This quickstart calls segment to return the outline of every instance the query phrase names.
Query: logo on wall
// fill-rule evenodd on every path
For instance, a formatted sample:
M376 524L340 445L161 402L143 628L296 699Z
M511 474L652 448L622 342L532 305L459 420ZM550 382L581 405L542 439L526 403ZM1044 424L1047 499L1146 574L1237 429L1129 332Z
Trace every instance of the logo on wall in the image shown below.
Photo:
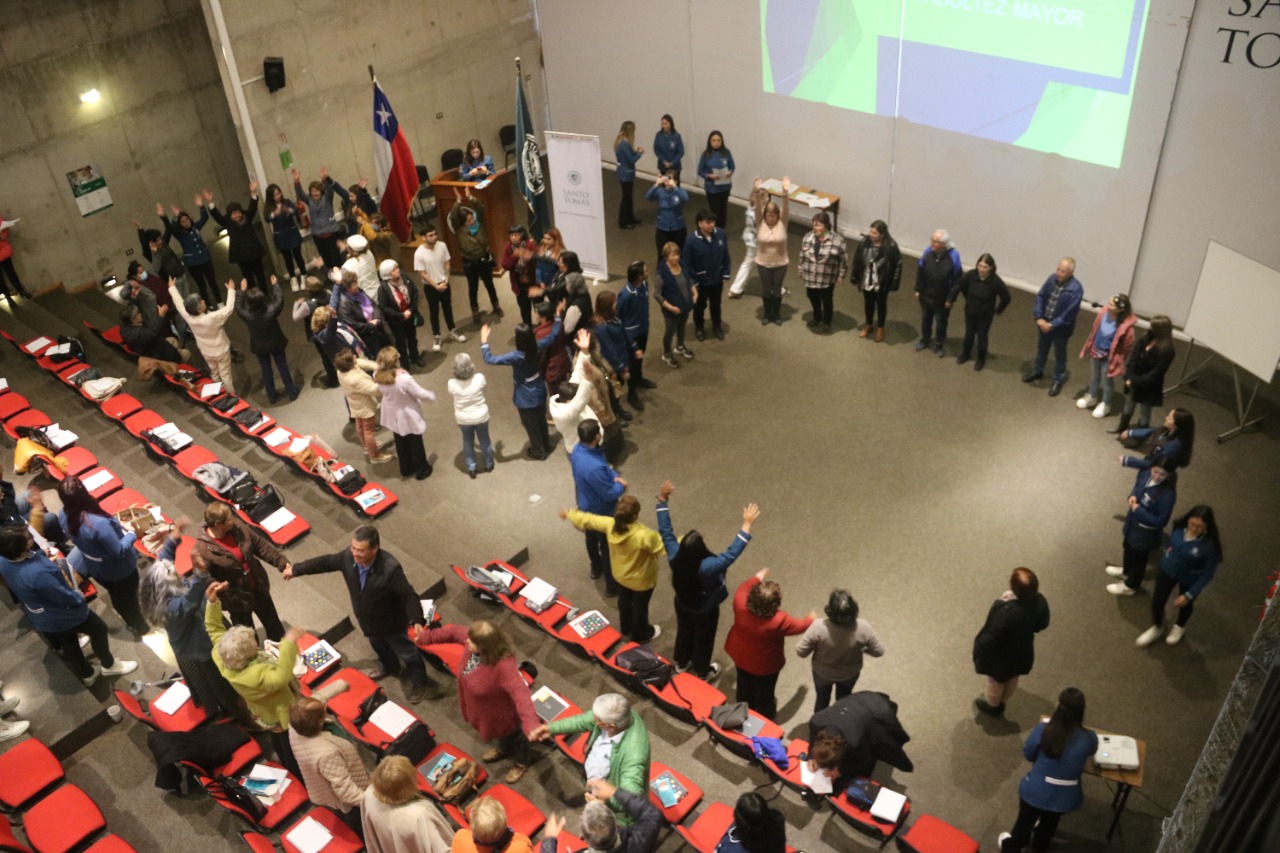
M569 183L576 186L581 184L582 180L582 175L577 170L571 170L567 176Z
M527 182L528 189L535 195L543 194L545 187L545 182L541 167L540 149L534 134L526 134L521 154L522 162Z

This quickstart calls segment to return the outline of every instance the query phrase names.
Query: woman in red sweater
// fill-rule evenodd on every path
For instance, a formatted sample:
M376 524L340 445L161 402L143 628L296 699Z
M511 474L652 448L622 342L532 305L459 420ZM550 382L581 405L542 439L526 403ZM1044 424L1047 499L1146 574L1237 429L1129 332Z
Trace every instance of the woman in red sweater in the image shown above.
M742 583L736 591L733 602L734 623L726 639L725 649L735 664L737 671L736 701L747 703L749 708L772 720L778 712L775 691L779 673L785 664L784 638L805 632L816 616L813 610L804 619L797 619L780 610L782 600L781 587L775 582L765 580L770 569L766 567Z
M456 624L433 629L419 628L415 640L419 647L442 644L459 644L466 648L458 673L458 695L462 717L473 726L483 741L499 740L497 745L483 754L482 759L489 763L511 755L516 761L506 776L506 782L515 783L523 776L532 760L532 749L526 736L541 724L531 701L529 690L518 669L513 643L493 622L480 620L468 628Z

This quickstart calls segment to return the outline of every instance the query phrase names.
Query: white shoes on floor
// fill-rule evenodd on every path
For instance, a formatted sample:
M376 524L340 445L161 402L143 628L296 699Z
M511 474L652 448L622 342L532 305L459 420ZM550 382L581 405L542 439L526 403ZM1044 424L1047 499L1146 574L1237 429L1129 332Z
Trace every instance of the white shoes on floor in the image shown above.
M10 722L0 721L0 741L4 741L16 738L26 733L30 725L29 721L20 721Z
M1112 577L1119 578L1124 577L1124 571L1122 567L1113 565L1107 565L1105 569L1106 574Z
M134 661L117 660L111 667L101 667L94 663L92 675L81 679L84 686L91 686L101 677L112 677L129 674L136 670L139 665Z
M1162 627L1158 626L1151 626L1136 639L1135 644L1138 648L1146 648L1157 641L1163 633Z
M1084 410L1094 408L1098 403L1097 399L1087 394L1076 401L1077 408Z
M6 715L13 711L20 703L20 698L16 697L9 697L11 698L1 701L0 702L0 716Z
M1119 582L1106 585L1106 591L1113 595L1120 596L1132 596L1136 594L1136 590L1129 587L1124 583Z
M1096 419L1101 419L1107 417L1111 412L1110 406L1105 403L1099 402L1092 412L1092 417Z
M1185 627L1174 625L1170 630L1165 640L1166 644L1172 646L1178 644L1182 639L1185 633Z

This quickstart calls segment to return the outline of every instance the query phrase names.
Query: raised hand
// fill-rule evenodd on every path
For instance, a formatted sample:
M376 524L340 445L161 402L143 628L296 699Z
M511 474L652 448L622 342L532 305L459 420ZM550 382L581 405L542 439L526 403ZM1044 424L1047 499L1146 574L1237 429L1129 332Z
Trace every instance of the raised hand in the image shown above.
M242 291L246 291L248 287L247 279L242 279L238 288Z
M164 216L164 206L162 202L157 201L155 207L156 212L157 216L162 217Z
M491 327L486 323L482 325L480 332L480 340L483 345L488 342L491 332Z
M367 189L367 186L370 180L366 177L361 177L359 181L358 180L358 185L363 189Z
M547 816L544 831L544 839L552 838L550 839L558 838L559 834L564 830L566 823L566 819L562 816L554 813Z
M212 203L214 199L213 193L207 189L203 189L201 194L206 203Z
M761 513L757 504L753 502L749 504L744 508L742 516L743 520L742 530L749 532L752 525L759 518Z
M292 179L295 183L300 183L301 176L299 170L295 167L290 170L290 174Z
M675 483L669 479L662 483L658 491L658 496L659 500L668 501L675 488Z
M170 210L173 216L177 217L181 212L177 205L170 204ZM197 207L199 203L198 196L197 199Z
M235 291L236 287L235 281L232 279L227 281L226 286L229 291Z
M249 191L252 198L257 195L259 186L258 182L256 178L251 178L249 185Z
M278 278L274 273L269 277L269 281L272 286L278 286L279 282L278 283Z
M585 352L590 349L591 335L590 331L585 328L580 328L577 332L574 341L576 347L581 351Z
M206 589L206 597L207 601L212 602L216 601L222 592L229 587L229 583L224 581L215 581L210 583Z
M766 567L757 572L754 576L758 581L763 582L766 578L770 570L770 569Z
M322 165L320 168L320 175L322 180L328 180L329 174L326 167Z

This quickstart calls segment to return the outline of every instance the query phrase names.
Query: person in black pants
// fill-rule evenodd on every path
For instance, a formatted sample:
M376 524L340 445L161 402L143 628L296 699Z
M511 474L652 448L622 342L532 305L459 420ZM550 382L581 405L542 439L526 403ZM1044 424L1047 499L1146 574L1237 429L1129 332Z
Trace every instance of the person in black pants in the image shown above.
M419 352L416 327L423 319L418 310L418 288L408 277L403 275L399 265L395 260L385 259L379 266L380 283L377 298L377 305L382 314L403 362L422 367L426 364Z
M670 481L665 481L659 491L658 515L659 527L672 573L677 621L674 658L678 671L692 670L694 675L707 680L717 678L722 668L711 660L718 623L720 605L728 596L725 576L729 568L741 554L751 539L751 527L761 514L759 508L754 502L743 508L741 529L727 549L719 555L711 553L698 530L691 530L677 541L667 504L675 485Z
M245 208L235 201L227 206L226 215L220 212L211 198L208 200L207 209L216 222L226 230L229 238L228 259L240 267L242 277L251 287L255 286L266 292L267 282L263 261L265 251L253 225L258 205L258 184L255 178L249 183L250 198L249 207Z
M988 354L988 333L995 316L1002 314L1012 299L1006 284L996 273L996 261L988 252L979 256L975 268L961 275L957 291L965 296L965 328L962 351L957 358L957 364L965 364L972 354L975 341L977 345L977 355L973 370L983 370Z
M338 553L317 557L292 564L283 572L285 581L305 575L339 572L346 584L357 624L368 640L379 660L379 666L367 673L376 681L403 669L409 680L406 696L414 705L424 698L428 680L422 656L407 633L410 626L425 626L420 599L408 580L398 559L381 549L379 531L371 525L362 525L353 532L350 547Z
M627 281L617 294L616 313L622 324L629 355L629 384L628 401L636 411L644 411L644 405L639 396L639 388L656 388L656 383L643 377L643 363L649 332L649 291L647 265L642 261L635 261L628 266Z
M1171 518L1176 501L1176 463L1164 457L1154 460L1151 468L1139 471L1133 488L1128 499L1128 509L1123 528L1123 566L1108 565L1105 570L1108 575L1124 579L1123 583L1110 583L1106 588L1110 594L1132 596L1142 584L1151 552L1161 547L1164 528Z
M694 307L695 335L699 341L705 340L705 311L710 307L712 332L719 341L725 337L721 325L721 299L725 282L731 277L730 260L727 237L724 230L716 226L716 216L706 209L697 213L697 229L685 241L683 249L683 262L690 273L697 288L697 297Z

